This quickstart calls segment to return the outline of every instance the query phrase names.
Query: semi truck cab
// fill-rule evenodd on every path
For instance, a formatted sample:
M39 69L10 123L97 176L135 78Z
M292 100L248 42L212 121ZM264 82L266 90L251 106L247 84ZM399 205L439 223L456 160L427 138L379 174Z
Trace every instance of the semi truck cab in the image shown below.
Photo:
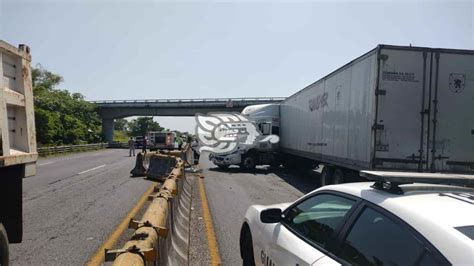
M258 141L255 146L250 149L243 145L239 145L236 150L228 154L216 154L212 153L209 155L209 159L222 170L232 165L237 165L245 169L249 170L254 168L258 165L280 165L277 154L278 148L278 143L272 143L268 141ZM279 135L280 127L279 108L279 104L262 104L247 106L240 114L254 124L263 138L269 135Z

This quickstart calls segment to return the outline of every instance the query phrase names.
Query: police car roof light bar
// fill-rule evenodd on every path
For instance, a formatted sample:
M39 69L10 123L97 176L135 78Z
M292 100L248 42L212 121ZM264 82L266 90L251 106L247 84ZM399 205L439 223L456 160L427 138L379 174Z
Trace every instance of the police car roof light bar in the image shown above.
M433 173L404 172L381 171L360 171L360 175L370 180L376 181L372 187L378 189L386 190L386 191L397 194L404 194L397 186L402 184L417 183L437 184L452 185L471 187L474 187L474 175L463 174Z

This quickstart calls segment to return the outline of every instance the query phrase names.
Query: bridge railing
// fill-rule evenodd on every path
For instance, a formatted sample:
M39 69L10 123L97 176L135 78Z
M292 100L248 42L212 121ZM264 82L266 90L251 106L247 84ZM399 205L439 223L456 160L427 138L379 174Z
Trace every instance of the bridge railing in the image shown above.
M97 104L124 103L191 103L214 102L232 102L255 101L267 101L272 102L283 101L286 97L256 97L252 98L212 98L190 99L151 99L129 100L108 100L91 101L89 102Z

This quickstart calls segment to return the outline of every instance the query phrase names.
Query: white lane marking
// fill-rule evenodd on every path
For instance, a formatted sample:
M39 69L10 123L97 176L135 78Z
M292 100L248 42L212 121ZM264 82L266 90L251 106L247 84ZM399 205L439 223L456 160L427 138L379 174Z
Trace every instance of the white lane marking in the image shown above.
M38 166L41 166L48 165L56 162L54 161L50 162L45 162L47 163L38 164Z
M102 165L89 169L78 173L78 175L79 175L92 171L103 167L107 165L104 165L106 164Z

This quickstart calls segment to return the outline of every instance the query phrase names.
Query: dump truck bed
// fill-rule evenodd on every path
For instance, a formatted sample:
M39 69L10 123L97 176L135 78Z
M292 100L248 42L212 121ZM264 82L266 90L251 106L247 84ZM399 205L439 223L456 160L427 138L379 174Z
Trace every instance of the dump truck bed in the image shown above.
M5 42L0 40L0 142L0 167L13 166L11 165L25 164L25 175L29 176L35 174L37 156L34 117L34 111L31 70L30 66L31 60L29 49L26 45L21 45L17 48Z

